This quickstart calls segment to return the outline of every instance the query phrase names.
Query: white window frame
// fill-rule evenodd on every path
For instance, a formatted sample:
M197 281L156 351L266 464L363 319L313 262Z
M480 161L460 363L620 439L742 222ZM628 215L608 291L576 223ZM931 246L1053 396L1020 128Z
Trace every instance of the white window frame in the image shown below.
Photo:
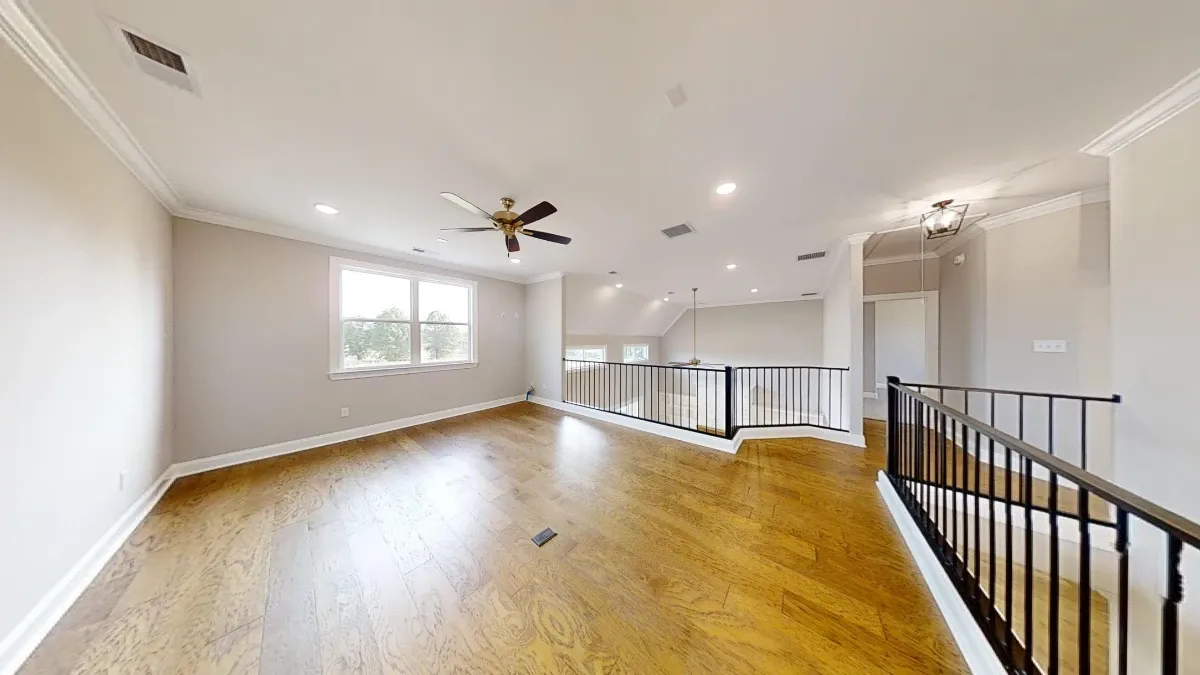
M607 360L607 345L567 345L564 350L564 358L571 358L565 356L566 350L577 349L591 349L600 350L603 354L600 361L586 361L586 363L572 362L565 363L567 372L601 368Z
M477 295L478 285L475 281L331 256L329 283L329 378L335 380L473 368L478 366L477 336L478 328ZM343 322L341 314L341 279L343 270L366 272L403 278L410 282L410 334L412 341L412 363L398 364L349 368L344 367ZM461 286L468 289L469 314L468 333L469 355L466 361L421 363L420 325L427 322L420 321L419 296L419 285L421 281L433 282Z
M628 363L641 363L648 362L650 351L648 343L630 343L622 345L622 352L623 362ZM625 358L625 349L629 347L645 347L646 358L642 359L629 359Z

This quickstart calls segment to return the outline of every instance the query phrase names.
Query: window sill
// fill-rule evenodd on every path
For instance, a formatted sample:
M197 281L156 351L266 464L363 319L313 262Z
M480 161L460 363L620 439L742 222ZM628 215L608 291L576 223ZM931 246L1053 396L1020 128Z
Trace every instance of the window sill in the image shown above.
M339 380L409 374L444 371L474 368L478 366L478 362L456 362L454 363L430 364L396 366L337 371L330 372L328 377L332 380Z

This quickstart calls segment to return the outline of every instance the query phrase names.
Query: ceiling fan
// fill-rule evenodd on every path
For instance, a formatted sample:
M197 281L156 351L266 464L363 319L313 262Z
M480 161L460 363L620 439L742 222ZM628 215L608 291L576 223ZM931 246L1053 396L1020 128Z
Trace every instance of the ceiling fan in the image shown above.
M512 211L515 201L509 197L501 198L502 210L490 214L454 193L442 192L441 196L469 212L490 221L491 225L487 227L455 228L442 228L442 231L469 232L500 231L504 233L506 249L509 255L520 250L517 234L527 235L534 238L565 245L571 243L571 238L551 233L526 229L526 226L556 213L558 209L548 202L544 201L519 214Z

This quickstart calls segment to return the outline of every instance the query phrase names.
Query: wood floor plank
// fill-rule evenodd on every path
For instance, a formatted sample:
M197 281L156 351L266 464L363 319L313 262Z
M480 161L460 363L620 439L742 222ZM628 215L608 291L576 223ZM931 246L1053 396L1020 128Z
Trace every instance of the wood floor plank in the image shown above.
M316 596L312 549L307 521L297 521L275 531L272 541L270 575L266 608L263 622L261 675L308 675L321 673L319 649L320 632L317 621Z
M748 441L736 457L526 403L520 403L179 480L19 675L111 673L228 675L334 673L783 673L965 673L965 665L877 495L874 480L885 459L876 433L866 451L812 439ZM547 526L559 534L540 549L529 538Z

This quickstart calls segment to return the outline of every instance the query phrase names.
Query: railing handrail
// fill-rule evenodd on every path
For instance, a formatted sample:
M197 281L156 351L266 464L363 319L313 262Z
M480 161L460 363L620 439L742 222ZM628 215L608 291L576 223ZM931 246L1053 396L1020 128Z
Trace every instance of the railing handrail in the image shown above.
M849 371L850 367L839 367L815 365L768 365L764 366L754 365L746 366L734 366L734 370L763 368L764 369L790 369L794 368L803 369L815 369L841 371Z
M1116 403L1121 403L1121 395L1113 394L1107 397L1050 393L961 386L904 382L904 386L911 387L937 389L956 391L974 392L1013 395L1070 400L1090 401Z
M718 371L724 370L727 366L705 366L701 365L693 366L689 365L685 366L681 365L654 364L643 362L619 362L597 361L582 359L572 359L563 357L564 362L600 365L608 365L631 366L661 368L691 370Z
M1177 537L1193 547L1200 548L1200 524L1151 502L1119 486L1060 459L1025 442L933 399L911 388L915 386L937 386L888 382L889 386L901 391L927 406L953 419L988 438L1041 465L1149 523Z

